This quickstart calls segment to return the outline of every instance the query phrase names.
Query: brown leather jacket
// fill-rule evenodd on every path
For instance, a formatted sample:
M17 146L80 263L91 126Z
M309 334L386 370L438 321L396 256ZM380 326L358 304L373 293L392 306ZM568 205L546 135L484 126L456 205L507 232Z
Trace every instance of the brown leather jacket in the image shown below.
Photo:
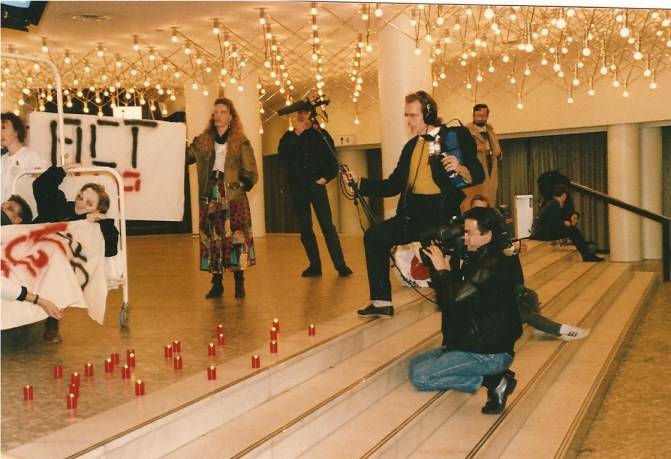
M224 165L224 174L226 182L226 196L229 201L234 202L242 198L245 192L250 190L258 180L258 171L253 149L249 140L245 139L238 150L228 149ZM211 173L215 157L213 140L204 133L195 138L186 151L188 165L196 161L199 187L199 198L209 194Z

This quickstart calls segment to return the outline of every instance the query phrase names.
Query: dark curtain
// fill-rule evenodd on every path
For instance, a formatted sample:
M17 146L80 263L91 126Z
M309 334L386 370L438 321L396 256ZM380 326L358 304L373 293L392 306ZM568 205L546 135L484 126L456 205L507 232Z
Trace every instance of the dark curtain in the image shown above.
M503 139L500 144L505 155L501 165L499 184L499 202L510 206L514 206L514 196L520 194L534 194L537 215L539 200L538 187L536 181L539 175L550 170L558 170L573 181L602 192L607 192L607 134L603 132L593 133L508 139ZM572 194L576 210L581 214L580 228L587 239L595 241L599 249L607 249L609 244L608 237L608 218L607 205L574 191Z

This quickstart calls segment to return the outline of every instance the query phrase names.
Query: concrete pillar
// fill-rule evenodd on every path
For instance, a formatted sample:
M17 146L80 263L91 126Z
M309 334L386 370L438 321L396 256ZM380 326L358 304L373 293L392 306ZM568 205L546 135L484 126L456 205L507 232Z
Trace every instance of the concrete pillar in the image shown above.
M641 140L641 207L654 213L662 213L662 132L661 127L642 127L640 132ZM662 229L661 224L644 218L642 222L642 259L660 259L662 255Z
M339 232L343 234L362 235L361 223L366 230L369 226L369 221L361 205L355 206L353 201L349 200L340 192L337 203L339 208ZM338 155L340 162L347 165L353 171L354 171L362 177L367 177L367 159L365 150L339 150Z
M253 233L256 238L266 234L265 221L263 170L262 136L260 132L262 124L259 108L257 84L258 76L257 71L255 70L243 76L241 83L243 90L239 91L234 85L228 84L224 96L232 100L238 112L246 134L252 145L256 159L259 176L258 182L248 195L252 216Z
M417 55L415 49L414 30L405 16L400 16L391 21L391 24L381 30L379 36L378 74L381 121L382 175L385 179L395 168L403 146L409 138L404 119L404 95L421 90L431 92L431 80L430 51L422 39L421 54ZM394 216L398 197L384 199L385 219Z
M208 88L208 95L204 94L204 88L200 86L196 89L193 89L193 81L186 81L184 87L184 96L187 134L187 138L189 143L206 128L211 118L213 110L213 103L217 96L217 87L216 82L212 82ZM199 229L198 176L197 178L196 164L191 164L188 169L190 200L192 235L198 235Z
M639 126L635 124L621 124L609 126L607 131L608 141L608 195L633 205L640 206L641 202L641 147ZM641 233L641 218L635 214L609 205L609 219L611 260L621 262L640 261L642 256Z

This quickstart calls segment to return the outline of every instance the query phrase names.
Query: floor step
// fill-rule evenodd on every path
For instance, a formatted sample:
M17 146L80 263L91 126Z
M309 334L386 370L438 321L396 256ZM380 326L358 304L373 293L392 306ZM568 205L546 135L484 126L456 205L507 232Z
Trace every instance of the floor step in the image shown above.
M407 380L407 363L413 356L439 344L440 315L436 313L405 328L389 338L378 342L348 359L295 387L275 396L264 403L167 456L171 458L198 457L214 449L223 457L255 456L271 450L274 457L291 457L326 438L334 427L345 423Z
M480 412L480 408L484 403L486 397L484 391L468 400L459 414L448 419L441 426L413 455L425 457L440 451L439 457L466 457L478 450L483 442L497 440L505 443L505 436L516 429L500 429L501 425L514 423L521 424L528 416L539 399L571 357L582 344L589 339L572 342L550 339L534 339L527 343L517 352L511 368L517 373L518 384L515 393L509 397L507 407L500 417L485 417ZM580 292L560 313L559 321L578 324L589 329L612 301L629 276L630 266L625 264L609 264L606 269L588 288Z
M584 421L589 419L610 381L614 367L631 334L635 330L638 317L657 281L658 277L655 273L635 272L632 278L597 325L593 328L592 333L575 354L545 393L533 412L499 456L505 458L518 458L532 450L535 458L575 457L582 437ZM483 448L476 457L491 457L492 449Z

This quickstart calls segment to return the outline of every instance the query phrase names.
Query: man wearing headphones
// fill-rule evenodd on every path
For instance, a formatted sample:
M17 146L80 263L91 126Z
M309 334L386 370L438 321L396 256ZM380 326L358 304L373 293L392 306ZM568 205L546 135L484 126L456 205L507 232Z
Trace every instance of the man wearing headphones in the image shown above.
M437 135L446 140L448 129L438 116L436 101L423 90L405 96L405 116L407 124L413 136L405 145L395 169L387 179L375 180L360 178L350 171L347 178L358 182L360 192L364 196L390 197L400 194L396 216L382 222L368 229L364 236L364 240L371 304L357 312L360 317L377 317L390 318L395 314L391 299L391 285L389 277L389 259L391 249L395 246L418 241L422 233L430 229L444 226L452 217L460 214L460 205L466 194L454 184L459 177L469 185L482 183L484 176L483 168L477 159L475 141L466 128L457 126L458 139L462 155L462 163L456 156L446 155L439 160L430 160L429 144Z

